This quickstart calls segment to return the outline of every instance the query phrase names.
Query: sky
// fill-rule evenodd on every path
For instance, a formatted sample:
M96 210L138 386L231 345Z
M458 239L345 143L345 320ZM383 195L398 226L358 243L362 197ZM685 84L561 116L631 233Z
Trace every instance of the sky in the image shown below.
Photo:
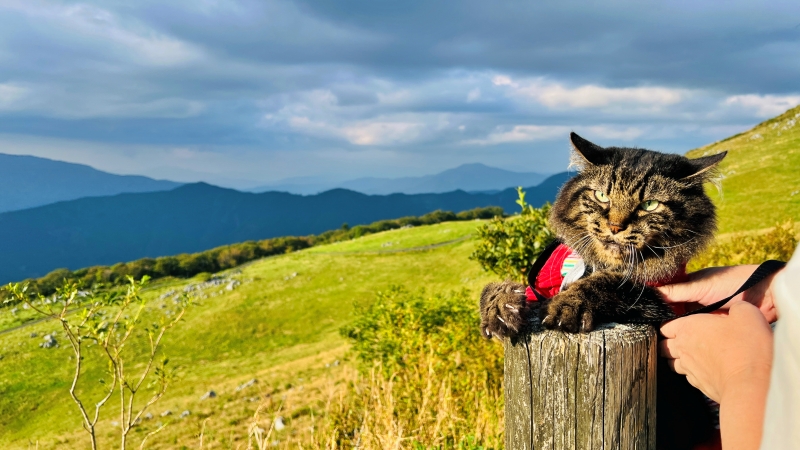
M78 2L0 0L0 153L26 154L85 164L113 173L142 175L185 182L200 181L244 189L298 177L317 180L344 180L367 176L382 177L420 176L475 162L522 172L556 173L567 168L570 130L600 145L631 146L681 153L745 130L800 103L800 1L618 1L423 1L157 0Z

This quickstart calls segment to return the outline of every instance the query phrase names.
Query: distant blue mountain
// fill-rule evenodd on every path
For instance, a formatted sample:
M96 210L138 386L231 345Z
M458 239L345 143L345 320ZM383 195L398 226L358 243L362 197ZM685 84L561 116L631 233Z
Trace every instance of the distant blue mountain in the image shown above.
M129 193L162 191L176 188L182 184L170 181L156 180L141 176L116 175L100 171L85 165L56 161L39 157L10 155L0 153L0 212L12 211L35 207L52 203L86 197L107 196L122 193Z
M484 206L501 206L509 213L519 211L515 189L507 189L493 194L471 193L460 191L437 194L417 194L367 195L339 188L311 196L276 192L254 194L197 183L185 185L169 191L86 198L0 214L0 283L41 276L57 268L75 269L95 265L106 265L148 257L153 257L200 251L227 244L280 236L316 234L348 223L352 226L411 215L421 215L438 209L456 212ZM537 186L526 188L528 202L537 206L554 199L558 189L569 178L565 172L550 177Z
M517 186L533 186L543 181L548 176L544 174L515 172L487 166L479 163L467 164L432 175L416 177L392 178L368 177L338 183L306 177L288 179L276 184L268 185L250 190L254 192L281 191L299 194L314 194L334 188L342 188L372 195L386 195L394 193L416 194L425 193L441 193L459 190L474 192L497 191Z

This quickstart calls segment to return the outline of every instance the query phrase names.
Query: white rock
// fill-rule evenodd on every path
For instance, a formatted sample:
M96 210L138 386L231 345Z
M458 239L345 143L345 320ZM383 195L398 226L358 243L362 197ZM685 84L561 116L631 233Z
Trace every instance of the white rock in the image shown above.
M236 390L237 392L252 386L257 383L257 379L254 378L245 383L238 386Z
M275 430L280 431L284 429L285 427L284 420L282 416L279 416L275 418L274 423L274 428Z

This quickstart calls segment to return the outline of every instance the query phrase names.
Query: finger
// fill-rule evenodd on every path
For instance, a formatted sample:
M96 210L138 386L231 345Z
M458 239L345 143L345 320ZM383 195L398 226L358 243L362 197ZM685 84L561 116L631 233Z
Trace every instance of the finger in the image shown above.
M678 334L683 325L683 319L679 318L668 322L661 326L660 331L663 336L669 339L675 338Z
M702 287L699 283L692 281L687 281L689 282L678 283L661 286L656 288L659 292L666 303L702 303L702 298L704 294Z
M683 372L683 368L681 364L680 359L667 359L667 363L672 370L677 373L681 374L685 374L685 372Z
M732 301L728 309L728 314L732 316L749 315L755 315L756 313L760 314L760 310L755 306L748 302L742 301Z
M680 351L676 348L677 346L674 339L664 339L659 344L659 354L664 357L670 359L676 359L680 358Z

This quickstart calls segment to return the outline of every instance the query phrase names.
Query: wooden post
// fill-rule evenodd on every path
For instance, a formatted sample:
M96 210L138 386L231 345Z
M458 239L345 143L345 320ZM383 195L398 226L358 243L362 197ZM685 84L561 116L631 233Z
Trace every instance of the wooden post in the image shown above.
M505 366L506 450L575 449L599 450L620 449L655 450L656 364L656 332L650 325L612 325L602 326L589 334L574 334L536 329L505 345Z

